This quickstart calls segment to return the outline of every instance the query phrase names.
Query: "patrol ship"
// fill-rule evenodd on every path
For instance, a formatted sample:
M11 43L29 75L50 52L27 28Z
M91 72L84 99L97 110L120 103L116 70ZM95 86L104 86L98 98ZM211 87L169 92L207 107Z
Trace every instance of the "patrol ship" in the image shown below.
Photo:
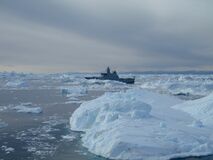
M99 77L94 77L96 76L92 77L85 77L85 79L92 79L107 80L112 80L122 82L128 84L134 84L135 80L135 78L120 78L117 73L116 71L111 72L109 67L107 67L106 73L101 73L101 76Z

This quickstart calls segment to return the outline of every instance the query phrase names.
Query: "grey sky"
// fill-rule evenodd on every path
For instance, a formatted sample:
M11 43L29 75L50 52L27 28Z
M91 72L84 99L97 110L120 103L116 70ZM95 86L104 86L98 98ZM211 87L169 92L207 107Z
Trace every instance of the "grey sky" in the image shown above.
M117 0L25 0L0 0L0 70L30 71L35 72L88 71L98 71L102 70L108 65L123 71L136 71L159 70L165 71L172 70L213 70L213 12L212 8L213 4L213 0Z

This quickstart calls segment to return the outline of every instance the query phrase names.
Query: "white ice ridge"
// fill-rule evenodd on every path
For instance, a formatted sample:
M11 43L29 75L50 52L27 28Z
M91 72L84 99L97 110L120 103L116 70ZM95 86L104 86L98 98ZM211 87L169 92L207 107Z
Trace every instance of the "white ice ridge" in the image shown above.
M213 93L203 98L191 101L186 101L188 102L183 103L173 106L173 108L178 109L184 111L188 113L192 116L199 121L200 121L205 125L209 125L213 126Z
M23 104L13 107L14 110L17 110L17 112L32 113L41 113L42 112L42 108L41 107L37 107L26 105L21 105Z
M141 159L145 160L166 159L177 157L204 155L211 154L213 153L213 140L211 127L195 125L191 125L194 123L195 119L185 112L171 108L171 106L182 103L182 101L172 97L151 92L139 89L133 89L115 93L108 93L94 100L82 104L73 114L70 120L71 129L77 131L84 131L85 133L82 138L83 145L88 148L90 152L109 158L116 159L127 159L132 160Z

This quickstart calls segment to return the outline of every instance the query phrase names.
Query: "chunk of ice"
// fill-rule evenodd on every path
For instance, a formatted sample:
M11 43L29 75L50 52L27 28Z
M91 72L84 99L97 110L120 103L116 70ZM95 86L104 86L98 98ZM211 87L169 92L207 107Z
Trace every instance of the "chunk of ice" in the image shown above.
M193 127L189 124L193 124L196 119L192 117L187 113L172 108L170 107L178 104L182 105L184 102L173 97L162 95L139 89L133 89L122 92L114 93L108 93L94 100L82 104L73 114L70 120L71 130L84 131L85 133L82 138L83 145L95 154L114 159L127 159L131 160L140 159L168 159L176 157L191 156L205 155L213 153L213 146L212 127L203 126L203 127ZM208 98L203 100L203 105L208 99ZM196 125L200 126L201 123L196 123Z

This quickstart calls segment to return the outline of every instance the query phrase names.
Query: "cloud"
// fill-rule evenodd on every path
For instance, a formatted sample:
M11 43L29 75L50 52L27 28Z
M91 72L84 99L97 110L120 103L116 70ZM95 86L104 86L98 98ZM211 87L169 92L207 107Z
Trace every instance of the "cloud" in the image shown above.
M129 0L123 1L119 0L115 1L110 0L106 1L92 0L76 1L78 0L63 0L59 1L53 0L44 0L31 1L27 0L13 1L2 0L0 3L1 15L0 35L0 52L1 64L7 65L12 63L17 65L46 66L46 71L51 70L61 71L65 70L90 71L97 71L102 67L109 65L116 67L122 70L178 70L182 69L199 70L205 69L209 70L213 70L213 35L211 34L213 26L212 16L213 12L211 8L213 1L187 0L189 1L181 0L135 0L134 2Z
M13 17L8 16L7 18L11 21L7 23L0 26L0 32L1 36L0 43L1 52L0 57L0 62L3 68L9 68L17 66L17 68L25 70L27 70L24 68L28 66L35 69L38 68L38 71L47 71L53 68L57 71L74 71L79 70L86 71L97 70L98 67L102 68L108 65L116 66L117 63L122 66L125 66L126 63L134 63L134 61L137 61L137 57L131 54L135 51L127 48L122 48L115 46L103 43L90 38L85 37L73 32L68 32L47 26L30 23L26 21L20 20L16 17L13 22ZM40 70L41 66L43 66L43 70ZM128 58L124 59L121 56ZM23 66L22 68L19 66Z

